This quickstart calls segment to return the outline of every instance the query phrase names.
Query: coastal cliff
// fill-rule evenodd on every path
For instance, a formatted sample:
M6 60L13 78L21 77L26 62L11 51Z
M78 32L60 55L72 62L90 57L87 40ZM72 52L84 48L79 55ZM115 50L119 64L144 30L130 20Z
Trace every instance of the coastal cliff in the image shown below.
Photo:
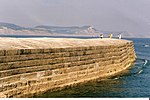
M90 26L84 26L80 27L76 26L65 27L55 26L49 26L41 25L33 27L28 27L28 28L17 25L10 23L1 23L0 21L0 36L5 36L3 37L8 36L98 36L100 32L98 31L94 28Z
M136 57L134 49L133 41L122 40L116 39L84 39L50 38L0 38L0 93L0 97L30 97L43 92L49 90L53 91L60 90L69 86L73 86L77 84L100 78L107 77L119 73L133 65Z

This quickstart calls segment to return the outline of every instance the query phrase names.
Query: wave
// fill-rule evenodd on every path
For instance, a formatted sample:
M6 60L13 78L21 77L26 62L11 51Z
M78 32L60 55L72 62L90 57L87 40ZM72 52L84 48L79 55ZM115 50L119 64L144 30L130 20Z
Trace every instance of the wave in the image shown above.
M129 69L128 69L123 73L118 76L111 77L111 79L116 80L130 76L134 76L140 74L144 71L144 67L147 66L148 62L149 64L149 60L140 58L137 58L135 62L134 66Z
M143 72L143 70L141 70L136 74L139 74Z
M148 62L149 61L145 59L145 62L143 66L145 66Z
M147 59L141 59L141 58L139 58L136 60L137 61L137 63L136 62L133 68L131 68L131 75L141 74L144 71L144 67L147 65L148 61ZM140 62L139 61L140 61ZM138 62L139 62L139 63Z
M144 44L144 47L148 47L150 46L146 44L145 46Z

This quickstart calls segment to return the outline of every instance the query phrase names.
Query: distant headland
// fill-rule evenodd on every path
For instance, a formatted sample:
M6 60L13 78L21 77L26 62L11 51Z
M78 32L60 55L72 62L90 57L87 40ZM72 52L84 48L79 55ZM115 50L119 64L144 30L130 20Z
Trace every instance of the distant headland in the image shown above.
M76 26L63 27L59 26L51 26L41 25L33 27L24 27L10 23L4 23L0 22L0 36L87 36L94 37L99 36L100 33L104 33L106 38L110 33L114 34L114 36L117 36L117 34L121 33L123 37L127 37L125 38L131 37L135 37L135 34L126 32L127 31L112 31L114 32L108 31L98 30L95 28L91 26L80 26L82 27Z

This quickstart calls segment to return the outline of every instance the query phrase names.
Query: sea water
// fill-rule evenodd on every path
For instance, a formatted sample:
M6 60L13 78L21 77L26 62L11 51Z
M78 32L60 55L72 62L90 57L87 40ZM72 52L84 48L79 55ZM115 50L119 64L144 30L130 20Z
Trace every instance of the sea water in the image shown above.
M131 40L134 42L136 54L137 56L137 60L135 61L135 65L126 71L126 73L121 74L114 77L110 77L109 79L103 80L98 80L93 82L89 82L84 84L79 85L75 87L70 88L59 91L53 92L47 92L42 94L36 97L47 97L45 98L55 97L59 98L61 97L66 98L66 97L70 98L74 97L75 98L82 97L86 98L90 97L99 98L112 97L110 98L117 97L150 97L150 46L149 48L150 43L150 39L131 38L127 40Z

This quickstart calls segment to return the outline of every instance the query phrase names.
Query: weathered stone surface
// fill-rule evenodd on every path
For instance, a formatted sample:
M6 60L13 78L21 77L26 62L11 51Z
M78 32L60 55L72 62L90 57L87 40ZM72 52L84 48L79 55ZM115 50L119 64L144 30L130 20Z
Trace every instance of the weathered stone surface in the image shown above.
M65 87L72 86L92 80L99 78L106 77L121 72L129 67L133 64L136 57L134 50L133 42L124 40L112 39L51 39L53 38L45 39L29 39L1 38L0 42L4 42L2 46L0 43L0 97L26 97L31 96L35 94L41 93L48 90L54 91L56 90L60 90ZM15 40L20 42L15 43ZM7 43L8 46L3 45ZM21 42L23 44L18 44Z

